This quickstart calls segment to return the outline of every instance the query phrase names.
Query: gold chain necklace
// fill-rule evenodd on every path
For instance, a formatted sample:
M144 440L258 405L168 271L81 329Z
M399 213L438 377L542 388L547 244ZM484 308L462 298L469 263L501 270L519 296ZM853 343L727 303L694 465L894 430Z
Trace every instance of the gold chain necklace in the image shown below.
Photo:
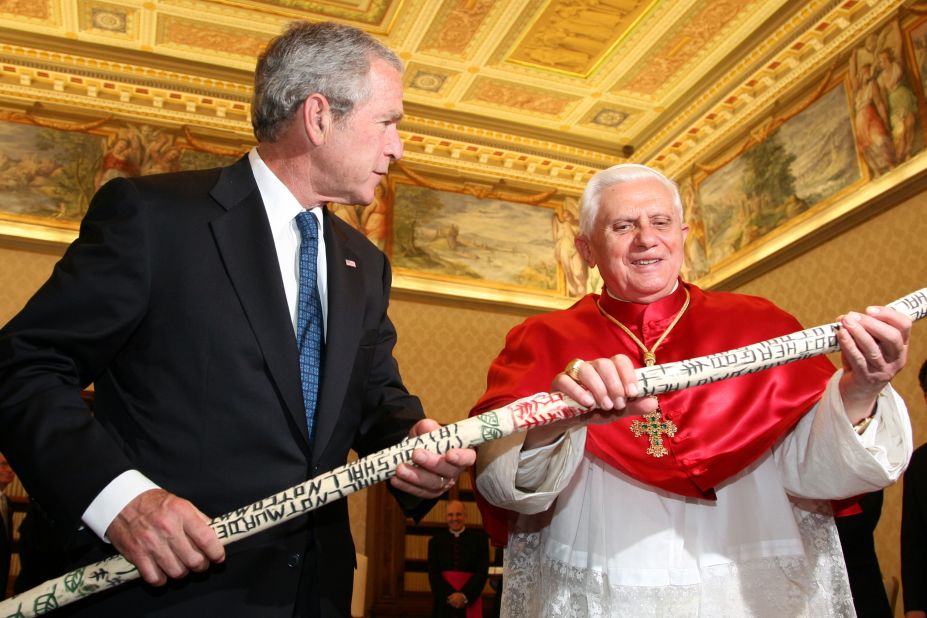
M643 353L643 359L646 366L653 366L656 362L656 358L655 354L658 347L677 324L689 306L690 300L690 294L684 286L685 297L685 301L682 307L673 320L656 341L650 350L645 345L628 327L611 315L603 308L599 299L596 300L596 304L602 315L620 328L623 332L629 336L636 345L640 348Z
M658 458L666 455L669 451L663 446L662 435L665 434L671 437L675 435L677 428L673 422L663 417L659 405L655 410L642 416L643 420L635 419L629 427L636 438L645 435L649 438L648 454ZM607 312L602 306L598 298L596 304L601 314L621 329L640 349L643 353L643 359L646 366L653 366L656 362L656 350L670 332L677 324L689 306L691 296L684 286L685 301L682 307L668 326L650 349L625 325Z

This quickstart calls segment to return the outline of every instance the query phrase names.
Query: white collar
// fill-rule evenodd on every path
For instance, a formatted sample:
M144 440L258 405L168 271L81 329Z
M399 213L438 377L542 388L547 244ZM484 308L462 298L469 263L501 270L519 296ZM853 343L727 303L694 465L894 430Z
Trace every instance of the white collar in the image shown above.
M250 164L267 212L272 228L276 228L276 224L286 224L293 220L297 215L305 210L285 184L273 173L260 156L255 146L248 153ZM310 210L318 220L320 231L323 223L322 210L320 206L315 206Z

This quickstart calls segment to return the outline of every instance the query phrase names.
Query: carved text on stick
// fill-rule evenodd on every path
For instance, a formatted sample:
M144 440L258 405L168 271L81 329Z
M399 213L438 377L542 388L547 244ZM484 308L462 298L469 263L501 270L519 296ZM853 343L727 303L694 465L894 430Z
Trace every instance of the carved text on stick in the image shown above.
M404 441L250 505L214 519L211 523L224 544L241 539L393 476L399 464L410 461L413 449L421 447L441 454L454 447L471 447L521 431L580 415L590 410L560 393L538 393L505 406ZM642 397L673 391L749 373L801 359L838 350L834 324L828 324L738 349L709 356L635 370ZM138 578L138 571L124 558L118 555L68 573L0 603L0 618L30 618L98 592ZM927 287L888 305L915 320L927 317Z

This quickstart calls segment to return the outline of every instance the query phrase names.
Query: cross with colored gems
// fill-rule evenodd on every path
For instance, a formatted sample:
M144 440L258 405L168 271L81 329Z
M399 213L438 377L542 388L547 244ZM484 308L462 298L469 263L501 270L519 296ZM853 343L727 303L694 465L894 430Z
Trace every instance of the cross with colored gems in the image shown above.
M667 449L663 446L662 433L671 437L674 436L677 429L675 425L672 421L662 417L662 412L658 406L656 409L649 413L643 415L643 421L639 420L634 420L630 427L636 438L644 434L648 436L650 441L650 445L646 453L658 458L668 454Z

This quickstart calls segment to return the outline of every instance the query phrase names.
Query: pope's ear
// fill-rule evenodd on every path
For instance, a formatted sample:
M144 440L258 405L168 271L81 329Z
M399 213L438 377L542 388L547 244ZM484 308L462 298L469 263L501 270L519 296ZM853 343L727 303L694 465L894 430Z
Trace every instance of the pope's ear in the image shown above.
M588 240L585 236L581 234L575 237L574 244L579 254L590 268L592 268L596 266L594 255Z
M329 131L332 123L330 106L325 96L318 93L313 93L306 98L302 107L303 117L304 124L307 136L312 143L317 146L324 143L325 137Z

